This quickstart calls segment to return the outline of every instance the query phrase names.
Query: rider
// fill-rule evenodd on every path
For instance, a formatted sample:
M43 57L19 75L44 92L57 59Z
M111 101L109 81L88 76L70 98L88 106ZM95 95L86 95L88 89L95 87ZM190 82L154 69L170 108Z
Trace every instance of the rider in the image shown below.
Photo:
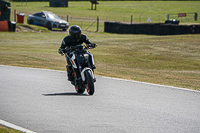
M81 28L79 26L75 25L74 25L70 27L69 31L69 35L64 38L61 44L61 46L58 51L61 55L62 54L64 49L69 49L72 47L70 46L75 46L83 44L83 42L90 46L91 47L95 48L97 45L95 43L91 43L89 39L88 39L86 35L82 34L81 33ZM67 57L66 55L67 64L69 64L65 67L67 68L68 80L71 81L73 80L72 73L72 67L71 63ZM97 68L93 65L92 68L93 69Z

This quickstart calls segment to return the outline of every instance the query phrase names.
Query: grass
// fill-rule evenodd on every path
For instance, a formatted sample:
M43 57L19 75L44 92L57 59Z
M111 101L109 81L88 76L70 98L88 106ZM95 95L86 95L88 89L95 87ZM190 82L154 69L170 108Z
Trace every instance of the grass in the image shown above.
M104 62L100 64L100 68L103 76L106 72L107 76L116 77L141 81L182 87L196 89L200 90L199 82L200 80L200 73L199 68L200 64L199 59L200 56L199 35L194 35L172 36L152 36L128 35L130 36L121 35L120 37L107 40L112 41L110 45L106 44L102 47L103 49L96 57L97 61Z
M25 133L23 132L19 131L5 127L0 125L0 133Z
M200 47L199 43L200 41L200 35L187 35L165 36L134 35L128 35L110 34L99 32L95 33L91 32L84 32L89 37L91 41L97 43L98 45L97 49L90 50L94 55L95 61L97 68L95 72L96 75L100 75L134 80L154 83L200 90L199 82L200 82ZM65 57L59 55L57 51L62 40L67 35L64 33L37 33L22 32L18 33L0 33L0 64L17 66L41 68L52 69L65 71L65 66L66 64Z

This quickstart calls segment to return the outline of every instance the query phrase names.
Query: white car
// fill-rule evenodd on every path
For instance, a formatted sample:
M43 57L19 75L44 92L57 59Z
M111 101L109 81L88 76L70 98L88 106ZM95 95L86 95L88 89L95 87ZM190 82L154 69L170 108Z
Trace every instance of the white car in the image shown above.
M46 27L50 30L52 30L52 28L58 28L64 30L62 31L66 31L68 29L69 25L69 23L67 21L63 20L56 15L51 12L43 11L42 12L38 12L31 15L29 15L29 17L27 19L27 23L30 24L42 26Z

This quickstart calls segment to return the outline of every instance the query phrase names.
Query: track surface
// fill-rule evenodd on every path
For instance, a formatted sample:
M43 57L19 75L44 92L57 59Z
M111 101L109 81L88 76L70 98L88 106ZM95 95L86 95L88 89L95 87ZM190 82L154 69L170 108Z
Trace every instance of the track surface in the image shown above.
M143 133L200 133L200 92L196 91L190 91L171 87L148 84L130 81L119 80L97 76L97 81L95 84L96 90L94 95L90 96L85 93L82 95L78 95L75 91L74 87L66 80L66 73L64 72L38 69L34 69L18 67L0 66L0 119L39 133L49 133L84 132L82 133L96 132L105 133L103 132L115 133L119 132L122 133L126 132Z

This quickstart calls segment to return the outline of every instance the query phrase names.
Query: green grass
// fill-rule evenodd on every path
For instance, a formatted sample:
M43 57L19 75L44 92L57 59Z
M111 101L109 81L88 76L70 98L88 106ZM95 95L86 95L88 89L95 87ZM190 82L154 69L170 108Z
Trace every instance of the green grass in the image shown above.
M0 125L0 133L23 133L25 132L18 131L13 129L7 128L3 126Z

